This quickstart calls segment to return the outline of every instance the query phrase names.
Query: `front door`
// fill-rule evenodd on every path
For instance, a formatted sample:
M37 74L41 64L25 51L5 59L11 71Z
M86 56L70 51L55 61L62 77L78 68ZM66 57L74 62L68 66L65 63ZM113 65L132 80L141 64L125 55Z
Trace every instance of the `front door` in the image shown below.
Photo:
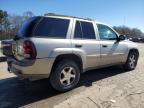
M125 56L128 49L126 44L123 42L119 42L117 41L118 35L109 27L105 25L101 24L97 24L98 29L99 33L100 40L100 44L101 52L100 50L101 56L101 61L100 65L110 65L124 62L125 60Z

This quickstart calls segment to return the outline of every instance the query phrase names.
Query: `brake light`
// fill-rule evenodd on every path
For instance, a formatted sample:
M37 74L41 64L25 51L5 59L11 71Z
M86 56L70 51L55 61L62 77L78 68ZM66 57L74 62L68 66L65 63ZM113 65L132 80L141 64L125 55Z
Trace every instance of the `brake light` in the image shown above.
M27 40L25 41L24 41L23 45L24 53L24 57L27 59L35 59L37 54L36 51L36 49L34 45L31 41Z

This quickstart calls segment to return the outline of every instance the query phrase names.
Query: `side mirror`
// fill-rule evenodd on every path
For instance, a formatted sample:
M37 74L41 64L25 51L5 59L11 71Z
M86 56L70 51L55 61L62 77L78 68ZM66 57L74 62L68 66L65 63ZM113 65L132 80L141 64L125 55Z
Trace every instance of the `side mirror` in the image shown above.
M121 34L118 38L118 41L121 41L126 39L126 36L122 35Z

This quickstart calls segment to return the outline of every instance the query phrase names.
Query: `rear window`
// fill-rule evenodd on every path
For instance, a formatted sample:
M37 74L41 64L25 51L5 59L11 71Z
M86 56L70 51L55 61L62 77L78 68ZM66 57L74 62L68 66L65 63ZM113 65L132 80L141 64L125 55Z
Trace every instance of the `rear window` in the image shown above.
M31 17L33 18L29 18L29 19L25 21L18 33L19 37L31 37L32 36L32 32L33 32L35 26L40 19L42 17Z
M34 36L42 37L55 38L66 38L67 33L69 25L70 20L65 19L51 18L46 18L46 17L42 19L36 28L34 32Z
M75 30L75 34L74 32L75 36L74 34L75 38L77 38L81 39L83 34L82 35L82 30L81 25L79 21L77 21L76 23Z

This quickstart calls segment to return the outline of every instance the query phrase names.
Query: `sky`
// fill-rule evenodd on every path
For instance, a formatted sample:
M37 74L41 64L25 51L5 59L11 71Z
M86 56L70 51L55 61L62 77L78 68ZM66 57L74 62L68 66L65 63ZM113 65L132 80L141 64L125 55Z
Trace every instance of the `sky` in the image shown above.
M144 0L0 0L0 9L7 11L10 14L22 15L23 13L27 11L31 11L36 15L43 15L46 13L55 13L65 15L76 16L78 17L91 18L97 21L99 21L108 24L112 26L118 26L123 25L128 26L133 28L137 28L143 31L144 33Z

